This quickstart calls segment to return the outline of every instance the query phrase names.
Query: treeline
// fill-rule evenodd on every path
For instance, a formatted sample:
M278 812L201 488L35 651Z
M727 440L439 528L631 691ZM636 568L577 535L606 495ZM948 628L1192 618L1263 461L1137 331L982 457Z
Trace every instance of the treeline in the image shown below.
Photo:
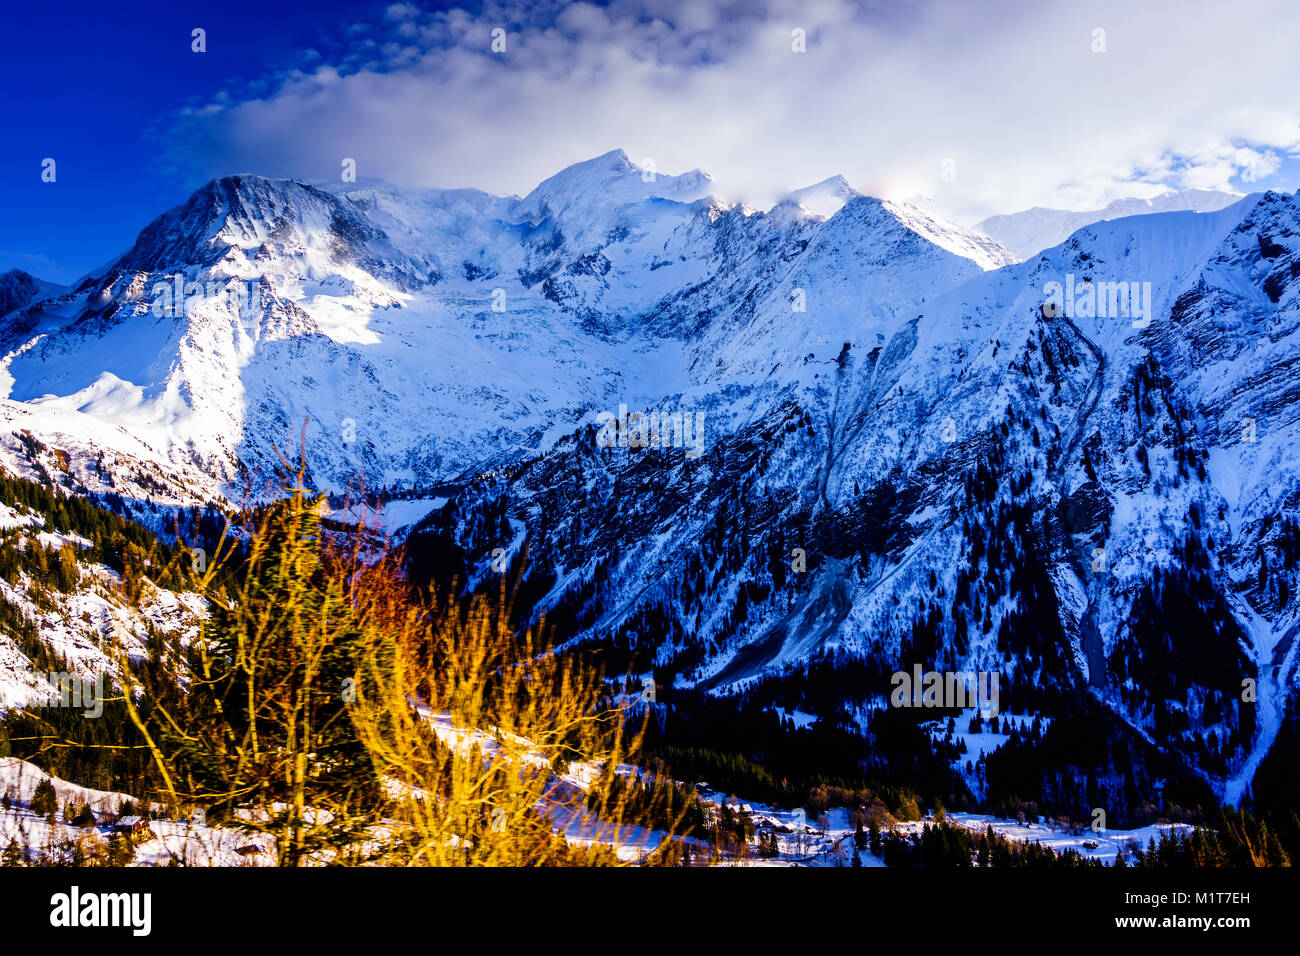
M1158 841L1153 836L1145 849L1135 851L1135 865L1150 868L1261 867L1293 866L1300 857L1300 819L1294 810L1258 816L1228 807L1222 810L1207 827L1180 831L1162 831Z
M87 498L62 494L42 484L0 471L0 503L21 511L39 513L44 519L39 531L81 536L90 542L88 547L73 547L68 557L59 556L50 572L52 585L66 591L72 561L102 564L125 576L129 591L146 575L162 587L183 591L189 583L193 561L183 559L186 552L185 546L166 543L146 527ZM8 578L22 563L22 559L10 556L0 570ZM51 564L47 548L45 563Z
M919 833L907 834L891 831L879 837L879 852L874 848L878 838L872 834L872 847L889 867L942 867L965 868L974 866L1000 868L1057 868L1102 867L1103 862L1094 858L1087 858L1071 848L1058 853L1035 842L1024 841L1013 842L994 832L991 826L978 835L966 827L943 821L925 825Z
M94 789L138 794L152 792L162 784L147 749L129 720L124 703L106 675L98 677L107 699L97 702L103 712L94 719L87 719L85 709L55 704L33 705L5 712L0 719L0 756L13 756L31 761L53 776ZM139 670L162 670L155 650L147 660L135 662ZM152 701L142 700L140 705L146 713L152 713Z
M707 838L712 832L704 806L693 788L684 788L667 776L650 774L630 780L614 773L601 791L591 791L586 802L588 810L599 813L607 807L622 806L622 823L675 834Z

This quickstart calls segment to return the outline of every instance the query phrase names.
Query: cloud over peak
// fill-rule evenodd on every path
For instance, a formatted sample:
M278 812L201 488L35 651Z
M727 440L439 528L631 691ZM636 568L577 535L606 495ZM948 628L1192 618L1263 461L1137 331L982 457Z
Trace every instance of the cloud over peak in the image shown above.
M1288 3L1263 0L1227 8L1166 0L1140 5L1100 3L1056 9L1018 0L978 6L947 0L900 2L734 3L617 0L611 3L486 3L478 10L427 11L409 2L392 4L375 21L351 25L332 52L305 51L299 68L178 114L164 137L166 159L209 176L250 167L274 176L337 177L344 158L356 159L358 174L417 186L474 186L500 195L525 194L552 172L620 144L635 161L662 170L708 168L717 180L714 192L766 206L797 187L841 173L862 192L894 198L924 192L944 215L965 221L1035 205L1092 209L1124 196L1150 197L1171 188L1240 189L1241 182L1267 181L1300 152L1300 113L1293 53L1300 35Z

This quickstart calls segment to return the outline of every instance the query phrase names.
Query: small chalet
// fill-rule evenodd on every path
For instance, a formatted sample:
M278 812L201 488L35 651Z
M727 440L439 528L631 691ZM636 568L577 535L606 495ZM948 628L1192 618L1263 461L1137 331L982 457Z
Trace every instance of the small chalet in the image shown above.
M147 832L149 828L147 819L138 815L129 815L117 819L113 826L114 833L124 833L135 835Z

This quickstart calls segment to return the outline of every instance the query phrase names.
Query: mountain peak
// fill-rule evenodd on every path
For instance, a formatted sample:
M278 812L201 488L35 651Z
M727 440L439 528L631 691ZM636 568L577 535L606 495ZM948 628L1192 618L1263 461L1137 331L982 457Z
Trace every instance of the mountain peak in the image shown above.
M848 202L863 195L852 188L844 176L840 174L836 174L815 184L790 192L784 200L801 206L813 214L828 218L833 215Z
M1016 261L1010 252L991 239L907 203L881 199L854 192L826 224L829 228L854 232L883 229L898 235L909 233L946 252L969 261L985 271L997 269Z
M625 150L621 148L615 148L584 162L591 164L603 164L614 168L632 170L639 170L636 164L632 162ZM584 165L582 162L575 165Z
M15 268L0 274L0 316L4 316L37 300L51 295L63 287L38 279L22 269Z
M535 222L548 218L571 219L578 215L590 217L596 209L608 209L649 199L659 198L688 203L706 196L712 180L708 174L698 169L678 175L667 175L659 172L651 159L640 165L631 161L625 151L619 148L566 167L543 181L516 205L515 214Z
M396 250L387 234L366 217L356 203L301 181L243 174L215 178L197 189L186 202L167 211L142 230L133 246L111 267L125 272L152 273L221 266L224 271L253 274L264 272L271 259L296 259L302 268L328 274L345 265L355 266L404 290L419 287L436 275L436 265Z
M34 277L20 269L13 269L0 275L0 315L4 315L29 303L39 291L39 287Z
M35 277L23 270L18 268L14 268L0 274L0 285L5 285L22 282L36 282Z

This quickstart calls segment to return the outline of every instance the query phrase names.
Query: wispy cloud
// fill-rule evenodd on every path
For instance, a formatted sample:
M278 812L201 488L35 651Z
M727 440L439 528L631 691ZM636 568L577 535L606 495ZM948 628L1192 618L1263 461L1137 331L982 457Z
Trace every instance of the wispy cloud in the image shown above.
M973 4L952 0L735 4L665 0L617 0L610 4L487 3L479 10L426 11L411 3L395 3L373 22L353 24L335 52L305 51L301 68L183 112L164 134L164 156L214 175L240 170L312 178L337 177L343 157L355 158L361 175L427 186L475 186L499 193L524 192L558 168L618 146L668 172L703 166L733 195L762 205L784 190L842 173L863 192L900 197L918 193L932 197L940 210L963 221L1036 204L1083 208L1172 186L1238 189L1243 170L1262 183L1300 149L1300 90L1295 63L1300 24L1288 0L1264 0L1228 5L1169 0L1059 5L1012 1ZM496 29L505 30L505 52L492 50ZM796 29L806 37L806 52L794 52Z

